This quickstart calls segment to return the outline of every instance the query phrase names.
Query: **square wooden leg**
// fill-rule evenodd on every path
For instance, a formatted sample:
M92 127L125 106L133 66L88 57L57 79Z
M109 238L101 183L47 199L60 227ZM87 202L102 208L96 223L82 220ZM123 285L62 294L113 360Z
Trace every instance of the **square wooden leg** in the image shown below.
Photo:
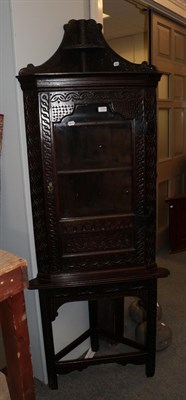
M35 400L33 375L32 368L29 341L28 331L23 290L17 294L5 300L0 303L0 314L1 324L7 364L8 383L10 395L12 400Z

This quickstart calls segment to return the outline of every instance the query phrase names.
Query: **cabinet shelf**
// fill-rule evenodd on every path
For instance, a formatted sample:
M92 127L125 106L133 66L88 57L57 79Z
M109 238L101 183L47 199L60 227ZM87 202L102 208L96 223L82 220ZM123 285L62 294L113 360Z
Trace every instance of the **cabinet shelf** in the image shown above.
M131 167L110 167L106 168L93 168L81 169L65 170L61 170L57 171L58 176L59 175L74 174L89 173L106 172L114 172L127 171L131 171L134 169Z
M108 219L112 219L131 218L135 216L135 214L133 213L123 213L119 214L117 213L115 214L110 214L100 215L80 217L76 217L70 218L71 217L62 218L58 221L60 222L64 222L79 221L93 221L99 219L99 220Z

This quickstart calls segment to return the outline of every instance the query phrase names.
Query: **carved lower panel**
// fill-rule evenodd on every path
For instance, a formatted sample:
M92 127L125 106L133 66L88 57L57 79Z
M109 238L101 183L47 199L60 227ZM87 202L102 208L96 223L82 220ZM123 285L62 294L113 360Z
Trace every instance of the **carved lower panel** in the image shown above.
M81 253L81 254L89 252L105 251L123 249L133 247L133 232L119 231L121 232L112 232L105 234L100 233L88 235L86 233L81 235L73 236L67 236L62 240L63 244L63 255Z
M120 218L116 217L111 219L107 218L88 220L68 222L64 221L60 223L60 227L62 242L63 254L66 255L71 254L82 253L81 254L89 252L104 251L125 249L134 248L134 233L132 218Z

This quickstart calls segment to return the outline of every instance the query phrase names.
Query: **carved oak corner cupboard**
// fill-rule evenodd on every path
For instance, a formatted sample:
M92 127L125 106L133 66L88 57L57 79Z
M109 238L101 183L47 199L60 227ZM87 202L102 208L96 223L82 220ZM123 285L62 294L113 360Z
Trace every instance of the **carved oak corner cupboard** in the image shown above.
M64 28L65 33L61 44L53 56L46 62L39 66L29 65L20 71L18 78L24 94L24 102L33 217L38 268L38 276L30 282L30 288L39 290L49 384L51 388L57 388L57 375L76 368L83 368L91 364L114 361L123 364L130 362L138 364L145 363L147 376L152 376L155 368L156 292L157 278L169 275L168 271L157 267L155 259L156 183L156 89L160 75L154 67L144 62L139 65L131 63L117 55L106 43L101 32L101 25L92 20L71 20ZM66 361L61 358L90 335L93 351L98 350L97 299L117 299L127 295L135 295L140 293L146 305L148 318L146 342L144 346L134 343L135 352L96 358ZM79 300L89 300L90 329L66 348L55 354L52 331L52 321L56 318L58 308L64 303Z

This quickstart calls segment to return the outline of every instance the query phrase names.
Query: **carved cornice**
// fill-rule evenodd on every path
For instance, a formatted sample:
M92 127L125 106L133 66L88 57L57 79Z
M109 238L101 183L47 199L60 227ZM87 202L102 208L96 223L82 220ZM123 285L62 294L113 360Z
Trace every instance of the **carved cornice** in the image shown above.
M62 41L55 53L46 62L41 65L37 66L30 64L25 68L21 69L19 73L19 80L26 75L53 73L96 72L113 72L150 73L154 74L156 72L156 68L144 61L140 64L137 64L130 62L114 52L105 40L102 31L102 25L91 19L87 20L80 19L82 20L70 20L68 24L64 25L64 33ZM74 50L76 55L74 58Z

